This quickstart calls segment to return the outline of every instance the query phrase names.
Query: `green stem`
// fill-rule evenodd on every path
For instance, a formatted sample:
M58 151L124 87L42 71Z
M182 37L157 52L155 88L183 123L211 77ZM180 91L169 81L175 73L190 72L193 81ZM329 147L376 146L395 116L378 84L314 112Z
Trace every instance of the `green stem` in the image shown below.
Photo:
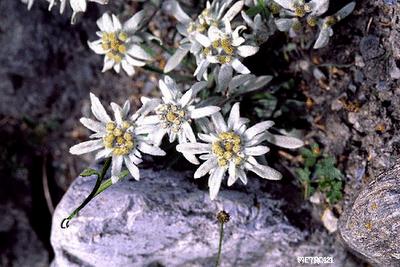
M98 195L98 191L102 184L101 184L111 164L111 158L107 158L106 161L103 166L101 172L98 176L96 183L93 189L89 195L78 208L75 209L68 217L63 219L61 223L61 228L65 229L69 227L69 223L79 212L82 209L96 196Z
M149 65L146 65L142 67L144 69L148 71L149 71L163 75L164 75L164 74L163 70L157 67Z
M220 225L220 234L218 250L217 258L216 263L216 267L220 266L221 256L222 248L222 244L224 233L224 224L223 221Z

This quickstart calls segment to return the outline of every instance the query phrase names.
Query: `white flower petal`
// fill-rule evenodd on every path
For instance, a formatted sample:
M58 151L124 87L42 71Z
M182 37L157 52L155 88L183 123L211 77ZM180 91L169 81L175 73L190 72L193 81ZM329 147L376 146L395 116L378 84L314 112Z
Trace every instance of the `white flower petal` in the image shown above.
M194 174L194 178L197 179L204 176L205 175L210 172L210 170L215 168L219 166L218 165L217 160L213 157L210 158L201 164Z
M114 31L113 26L112 20L108 13L104 13L101 20L102 26L103 27L98 27L103 31L108 32L112 32ZM98 26L100 26L99 24Z
M127 74L129 76L133 76L135 73L134 67L130 65L126 59L125 59L123 60L122 60L121 64L123 69Z
M177 1L173 0L171 1L166 1L164 2L162 7L168 14L173 16L181 23L186 25L187 24L192 21L190 17L183 11L180 5Z
M266 146L256 146L252 147L245 147L243 151L246 154L244 155L258 156L263 155L269 152L270 149Z
M130 33L134 33L140 27L140 23L143 21L145 13L145 10L141 10L133 15L132 17L123 24L123 31Z
M136 59L135 59L130 56L126 54L124 58L125 61L126 59L126 62L133 66L136 66L141 67L146 65L146 62Z
M134 44L128 49L127 53L131 56L135 58L141 59L144 60L149 61L153 60L153 57L150 55L141 47L138 45Z
M194 133L189 123L188 122L184 122L181 126L183 130L184 134L185 137L192 143L196 143L196 138Z
M196 76L197 80L201 80L201 79L206 73L208 67L210 63L208 60L202 60L198 65L195 71L194 76Z
M212 40L209 39L206 35L199 33L195 33L194 38L195 36L196 41L197 41L204 47L210 47L211 45Z
M151 115L143 117L143 119L140 124L143 125L147 125L156 124L160 123L160 119L159 119L158 115Z
M250 70L245 66L237 59L234 59L231 64L232 64L232 66L238 73L245 74L249 74L250 72Z
M84 117L80 119L80 122L87 128L94 132L105 132L106 130L105 125L101 123L93 120L89 118L84 118Z
M226 13L222 19L223 20L232 21L234 17L236 17L238 13L242 10L244 5L244 1L237 1Z
M192 100L193 92L190 88L179 100L178 103L182 106L180 107L184 107Z
M98 98L92 93L90 93L91 105L91 109L94 116L100 121L104 123L106 123L111 122L111 118L109 116Z
M239 178L245 186L247 183L248 182L246 173L242 169L238 168L237 170L237 174Z
M112 109L114 113L115 122L119 125L121 125L123 120L122 115L122 108L117 104L112 102L111 105L110 103Z
M100 160L98 159L110 157L112 153L112 149L108 149L107 148L100 150L97 154L96 152L95 159L96 160Z
M150 155L159 156L164 156L166 155L165 151L164 151L158 147L154 146L152 146L144 142L140 142L138 146L138 149L142 152Z
M91 152L99 149L103 147L104 147L103 140L101 139L97 139L99 140L92 140L83 142L73 146L69 149L70 154L79 155Z
M237 130L237 128L235 128L239 125L240 121L240 106L239 101L232 106L228 120L228 128L233 130Z
M119 20L114 14L112 14L112 18L113 26L114 31L120 31L122 28L121 22Z
M246 162L244 165L245 168L253 172L262 178L272 180L280 180L282 177L281 173L280 173L274 169L268 166L259 164L256 162L254 158L251 160L253 161L252 163Z
M87 43L90 49L94 51L97 54L104 54L107 52L102 48L101 41L102 40L99 40L91 42L88 41Z
M128 156L131 162L133 162L133 164L137 165L141 163L142 161L142 159L138 157L135 156L135 153L130 153Z
M134 179L138 181L140 179L140 175L138 167L134 164L128 156L125 156L124 158L124 162L130 173Z
M188 49L184 49L180 47L175 51L175 52L168 60L164 68L164 73L167 73L171 71L177 67L181 62L185 56L186 56L189 51Z
M80 12L85 12L87 7L87 5L86 0L70 0L69 2L72 9L75 13Z
M123 161L123 156L119 156L113 155L112 158L111 171L111 175L114 176L118 176L121 172Z
M216 129L217 133L226 132L228 131L228 128L222 115L220 112L216 112L218 113L214 113L211 117L213 123Z
M312 16L319 16L323 14L328 10L329 6L329 0L312 0L307 4L311 7L312 11L310 14Z
M291 18L290 19L286 18L282 18L280 19L276 19L275 22L276 25L278 30L281 31L285 32L289 31L292 27L293 24L295 20Z
M292 137L280 135L275 135L268 133L266 136L267 140L271 143L281 147L291 149L295 149L303 146L304 144L304 142L299 139Z
M229 87L228 86L229 82L232 80L233 72L232 66L231 66L228 64L223 64L220 69L218 76L218 90L221 91L222 91Z
M198 143L186 143L182 144L178 144L176 147L177 151L184 153L199 154L211 152L211 146L210 144Z
M318 49L324 47L328 44L330 37L331 36L333 32L332 28L328 27L329 28L325 28L321 29L321 30L313 47L314 49Z
M190 116L192 119L196 119L204 117L209 116L219 111L220 111L220 107L214 106L205 106L207 107L198 108L191 111L190 112Z
M115 64L114 60L111 59L106 56L104 58L104 65L102 71L103 72L110 70L114 65Z
M217 167L210 176L209 180L210 194L210 199L213 200L215 199L219 191L221 185L222 179L225 173L225 169L220 167Z
M161 79L159 81L159 88L164 98L168 101L173 101L175 98L175 93L172 89L167 86L165 82Z
M199 139L200 139L205 142L211 143L217 140L217 137L211 135L199 133L198 135Z
M243 45L238 47L237 46L238 54L243 57L248 57L253 55L257 53L259 49L258 47L247 45Z
M264 132L275 124L274 123L273 121L264 121L259 123L258 123L251 127L246 130L244 134L245 140L251 140L257 135Z
M293 9L293 5L291 4L295 1L291 0L272 0L281 6L286 9L292 10Z
M234 162L230 162L229 165L229 170L228 168L229 175L228 182L227 180L227 185L229 186L233 185L236 181L238 177L237 173L237 169L235 164Z

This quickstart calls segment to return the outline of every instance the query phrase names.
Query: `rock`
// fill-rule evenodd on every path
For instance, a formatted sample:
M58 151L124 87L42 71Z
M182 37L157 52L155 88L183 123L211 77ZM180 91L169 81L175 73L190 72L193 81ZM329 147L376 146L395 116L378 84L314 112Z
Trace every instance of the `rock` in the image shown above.
M390 170L380 175L376 180L372 182L359 194L350 210L340 219L339 226L340 234L349 248L353 250L375 266L400 266L400 233L399 229L400 223L400 185L399 181L400 173L400 161Z
M216 201L210 201L207 191L198 189L189 175L170 171L141 170L142 178L139 182L127 180L119 182L96 198L72 221L67 229L60 229L60 222L88 195L94 184L94 177L79 177L70 187L54 213L51 240L55 253L53 267L74 266L211 266L215 264L219 234L219 226L216 221L216 215L222 208L229 212L232 219L226 224L222 258L222 266L297 266L297 257L312 256L332 256L336 266L356 266L343 249L326 231L315 231L311 233L306 229L300 229L289 223L283 211L284 200L274 198L268 193L260 191L261 185L267 182L252 178L246 187L238 187L234 190L222 189Z

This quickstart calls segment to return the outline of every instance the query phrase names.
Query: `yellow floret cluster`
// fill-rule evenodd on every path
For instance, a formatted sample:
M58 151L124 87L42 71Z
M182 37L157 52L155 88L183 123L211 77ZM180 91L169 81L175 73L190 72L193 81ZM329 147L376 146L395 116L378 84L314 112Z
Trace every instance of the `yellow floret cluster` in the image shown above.
M113 150L113 154L119 156L126 155L130 153L134 146L134 142L132 134L126 130L132 125L125 120L119 128L114 122L107 123L106 128L107 133L103 140L105 147Z
M213 41L212 44L212 48L215 50L213 51L212 52L211 48L204 48L203 50L203 54L206 55L213 53L218 54L217 59L220 64L230 63L232 59L232 55L233 55L235 51L235 47L232 44L232 42L230 38L226 37Z
M229 161L233 161L237 165L241 164L243 158L239 154L241 151L241 140L240 136L232 132L223 132L219 134L217 141L213 142L212 147L212 152L217 156L218 160L218 165L221 167L226 167Z
M128 39L128 35L124 32L117 33L115 32L109 32L111 33L104 32L102 35L102 48L106 51L108 51L106 55L111 59L118 63L121 62L122 59L126 52L127 48L125 43Z
M173 132L178 132L180 129L181 125L186 119L186 113L184 109L176 105L170 104L162 104L157 108L156 112L163 124L162 124L164 128L171 128Z

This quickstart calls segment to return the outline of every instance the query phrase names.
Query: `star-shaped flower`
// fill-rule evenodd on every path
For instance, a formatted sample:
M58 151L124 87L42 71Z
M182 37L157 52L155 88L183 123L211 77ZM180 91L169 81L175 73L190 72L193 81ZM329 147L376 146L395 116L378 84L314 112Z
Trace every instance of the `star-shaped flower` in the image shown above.
M137 165L142 162L141 153L159 156L164 156L166 153L157 146L152 145L148 138L148 134L141 126L141 122L146 114L154 108L155 103L148 99L143 100L144 104L135 114L129 116L130 105L127 100L122 108L115 103L111 103L111 107L114 113L114 120L112 120L99 100L92 92L90 95L92 112L97 121L89 118L81 118L79 122L95 133L90 136L92 140L83 142L70 148L70 153L77 155L98 151L96 155L96 159L112 157L111 176L113 183L118 182L118 176L121 172L123 162L135 180L139 180L140 176Z
M180 45L173 56L168 60L164 70L166 74L177 67L189 51L194 55L199 64L202 47L195 37L197 33L205 34L211 25L218 27L223 26L223 21L230 21L242 10L244 3L243 1L237 1L232 5L233 0L223 1L215 0L211 3L208 1L205 8L194 21L185 13L176 0L170 0L165 2L163 6L166 11L174 16L179 21L178 30L185 38L181 40Z
M195 72L198 80L207 73L208 66L211 64L218 64L222 65L220 72L220 75L227 75L232 76L233 69L237 72L243 74L249 74L250 70L241 63L240 59L253 55L258 52L259 48L260 47L244 44L247 40L239 35L239 32L247 28L242 25L237 27L236 29L232 31L231 24L227 19L224 22L225 27L221 28L211 26L208 30L207 35L199 33L196 34L196 39L203 47L202 54L200 58L201 60Z
M260 164L255 157L264 155L269 151L268 147L260 144L264 141L267 140L277 145L288 148L297 148L303 145L302 141L292 137L280 136L274 136L266 131L275 123L268 121L261 122L247 129L246 124L248 120L240 117L239 107L239 103L236 103L231 110L227 123L225 121L221 113L216 113L211 116L212 124L209 130L206 134L199 134L198 137L204 142L200 143L195 143L179 144L176 149L181 152L194 155L201 154L200 159L205 160L196 171L194 175L195 179L203 176L209 174L208 184L210 191L210 197L213 201L217 195L226 172L228 172L228 186L231 186L238 178L245 184L247 184L247 176L246 171L250 171L265 179L276 180L281 179L282 175L277 171L268 166Z
M144 40L139 36L138 31L144 18L144 11L140 11L134 15L127 21L123 25L115 15L110 16L106 12L97 22L100 31L96 33L101 39L92 42L88 42L89 47L96 53L105 55L104 60L104 66L102 71L104 72L112 68L119 74L121 67L130 77L135 73L134 66L143 66L147 64L145 63L154 59L139 45Z
M155 110L156 115L145 116L143 120L143 127L150 133L150 137L153 141L155 145L160 146L163 137L168 134L170 143L174 142L177 138L179 143L196 142L196 138L191 126L192 120L202 118L218 112L220 108L216 106L206 106L198 108L194 105L194 103L197 92L208 86L206 82L199 82L195 84L187 91L184 94L179 90L177 85L170 77L166 76L164 79L159 81L159 85L162 95L162 100L159 100L159 103ZM184 154L188 160L196 164L198 164L197 158Z
M329 6L329 0L310 0L312 1L304 0L273 0L283 8L280 15L282 17L275 20L277 28L281 31L289 31L291 36L295 36L298 31L303 27L303 22L311 27L315 27L318 21L317 18L323 14L328 10ZM307 19L303 20L304 16Z

